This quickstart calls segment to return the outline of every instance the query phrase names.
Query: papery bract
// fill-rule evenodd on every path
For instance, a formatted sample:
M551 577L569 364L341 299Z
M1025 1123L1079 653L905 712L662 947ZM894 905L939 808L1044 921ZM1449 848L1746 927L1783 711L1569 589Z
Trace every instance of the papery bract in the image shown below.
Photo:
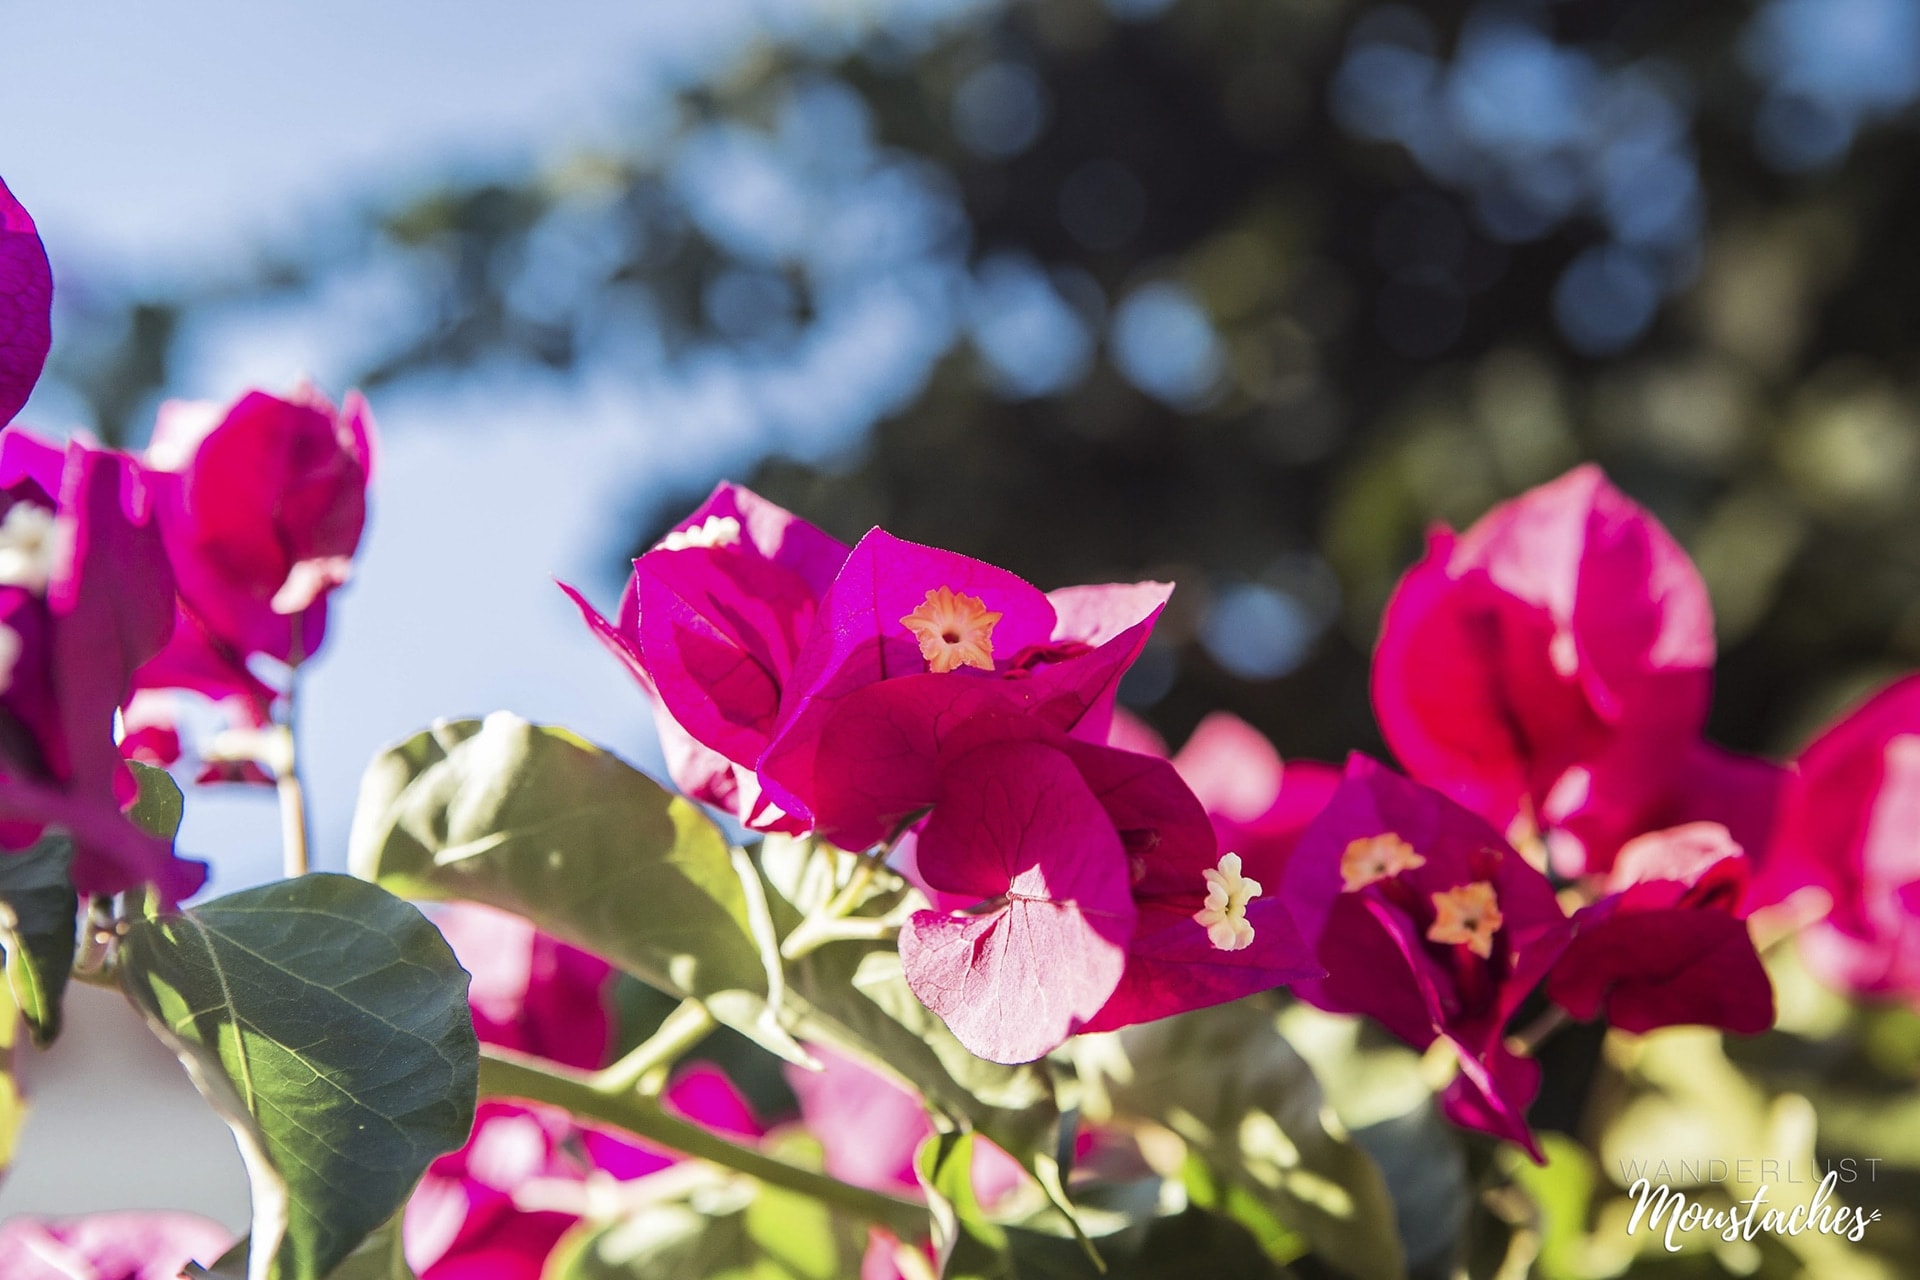
M992 742L960 755L941 771L941 789L919 841L920 871L932 888L991 904L973 915L914 914L900 933L899 948L912 991L975 1053L996 1062L1021 1062L1041 1057L1087 1023L1106 1003L1121 978L1135 917L1124 847L1095 796L1064 753L1037 742Z
M5 655L0 707L13 722L0 753L0 843L20 848L49 823L65 827L75 839L74 884L81 893L114 893L149 882L170 902L191 893L204 879L204 866L174 858L168 843L140 833L119 811L135 799L135 787L114 738L115 718L136 669L164 645L172 623L173 582L143 476L126 456L76 443L56 447L15 426L0 432L0 607Z
M1701 1024L1749 1035L1766 1030L1774 1021L1773 991L1740 909L1749 878L1747 858L1720 824L1699 823L1635 838L1620 850L1605 897L1575 913L1575 936L1547 976L1548 997L1579 1019L1603 1015L1610 1025L1637 1034L1672 1025Z
M1418 1050L1444 1038L1457 1052L1461 1070L1442 1098L1444 1109L1458 1122L1513 1140L1540 1158L1524 1117L1540 1078L1538 1064L1510 1053L1502 1041L1505 1025L1567 945L1570 929L1549 882L1477 815L1357 754L1325 810L1309 825L1288 863L1283 898L1327 977L1295 986L1300 997L1325 1010L1370 1016Z
M481 1042L543 1057L575 1068L592 1069L604 1065L614 1032L608 1006L612 968L605 960L551 938L517 915L477 904L452 903L433 908L434 920L471 976L468 999Z
M11 1218L0 1227L0 1274L11 1280L176 1280L190 1261L211 1266L233 1242L233 1233L216 1222L187 1213L126 1211L62 1219Z
M876 528L854 549L820 606L819 617L796 661L773 740L760 760L760 780L785 810L810 816L818 833L846 848L866 847L892 833L885 813L848 803L844 787L829 817L822 816L833 781L819 775L818 753L846 698L876 685L933 679L993 686L1001 704L1092 741L1105 741L1119 679L1140 652L1172 588L1158 583L1077 587L1045 595L1011 573L965 556L900 540ZM992 670L962 666L936 672L908 620L939 590L961 593L981 610L998 614L991 635ZM942 701L914 695L892 704L892 715L908 717ZM905 737L918 742L926 733L901 724ZM948 691L943 697L980 697L978 692Z
M952 673L899 677L848 694L827 721L816 764L818 816L825 830L894 828L931 809L914 842L913 871L941 908L986 904L973 914L922 912L910 920L901 944L910 982L928 1007L955 1013L949 1024L973 1051L1011 1061L1040 1055L1075 1030L1108 1029L1244 996L1317 971L1275 894L1242 903L1252 945L1222 951L1197 919L1222 856L1204 810L1167 761L1073 738L1009 695L1009 682L955 677Z
M1777 901L1795 891L1812 888L1831 898L1831 912L1805 929L1800 938L1803 954L1819 975L1847 991L1920 1000L1920 835L1920 676L1908 676L1892 683L1832 724L1801 753L1754 897L1760 905Z
M317 652L325 636L328 594L346 581L363 531L374 447L374 421L363 397L351 392L339 409L316 390L303 386L287 398L252 390L232 404L170 402L162 406L143 462L151 475L160 522L178 583L178 620L167 648L138 675L142 689L186 689L229 704L244 728L268 725L279 693L251 669L255 656L297 666Z
M1604 872L1620 843L1649 829L1648 810L1673 803L1672 789L1705 720L1714 656L1712 617L1705 586L1683 550L1650 515L1615 489L1595 466L1584 466L1491 511L1463 535L1435 531L1425 558L1404 576L1386 610L1373 668L1373 698L1384 735L1409 775L1446 793L1520 841L1555 828L1555 864L1563 873ZM1673 814L1669 822L1704 815Z
M42 370L51 342L50 318L53 284L48 257L31 217L0 180L0 427L11 421L26 402Z
M812 626L817 608L850 550L820 530L742 487L724 483L635 565L614 622L602 616L574 589L561 584L603 644L626 666L650 697L672 778L689 796L735 811L745 822L776 829L802 829L764 807L752 772L769 740L799 646Z

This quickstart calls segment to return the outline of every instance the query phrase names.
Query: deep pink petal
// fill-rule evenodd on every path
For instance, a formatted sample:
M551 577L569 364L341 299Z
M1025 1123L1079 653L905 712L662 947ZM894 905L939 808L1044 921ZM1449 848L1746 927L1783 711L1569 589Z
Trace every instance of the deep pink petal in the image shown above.
M31 217L0 180L0 427L11 421L25 403L37 381L50 348L51 332L50 318L53 284L48 258Z
M434 909L435 922L472 978L469 994L476 1030L483 1042L543 1057L577 1068L592 1069L603 1066L612 1040L612 1023L606 1000L612 969L605 961L540 933L530 922L510 913L477 904L451 903Z
M757 765L773 799L789 812L806 813L821 732L838 703L856 690L888 678L929 674L915 635L901 620L924 604L928 593L941 587L979 599L984 609L1002 614L991 635L996 672L1005 672L1016 654L1050 644L1057 618L1045 595L1010 572L958 554L906 542L875 528L854 548L821 602L816 624L796 658L773 741ZM950 680L985 678L989 673L964 668L943 675ZM1066 697L1092 696L1075 681L1068 681ZM1050 680L1043 692L1056 692Z
M1442 1111L1456 1124L1522 1145L1536 1163L1545 1164L1545 1159L1526 1122L1525 1113L1539 1089L1541 1069L1536 1059L1519 1057L1497 1046L1484 1062L1470 1053L1461 1053L1459 1072L1442 1095Z
M809 523L744 487L722 481L700 506L675 527L680 530L698 528L714 517L737 519L747 542L760 557L794 573L806 583L815 599L825 594L847 558L851 548Z
M1204 717L1172 760L1175 767L1211 815L1246 824L1265 814L1280 796L1284 771L1282 758L1266 737L1251 725L1228 712L1216 711Z
M650 551L635 563L634 579L639 615L639 649L646 670L668 711L694 738L740 764L755 763L769 741L799 646L814 622L816 597L800 575L771 562L722 546Z
M1720 911L1679 909L1603 911L1578 922L1578 935L1562 954L1547 982L1549 998L1581 1020L1603 1015L1611 1025L1636 1034L1671 1025L1708 1025L1743 1034L1756 1034L1773 1025L1773 991L1744 922Z
M1103 1006L1120 980L1135 915L1120 838L1070 760L1058 750L1034 742L1004 742L975 749L942 769L940 796L919 841L920 874L942 891L1007 902L975 916L948 916L923 911L913 916L901 935L900 950L910 986L975 1054L1003 1063L1033 1060L1054 1048Z
M1650 826L1681 819L1670 813L1650 822L1647 811L1671 802L1675 779L1704 719L1714 649L1710 608L1703 583L1682 550L1650 515L1613 488L1596 467L1582 467L1491 512L1459 539L1436 533L1426 558L1405 576L1388 607L1374 667L1374 701L1384 734L1408 770L1506 830L1516 818L1564 831L1555 856L1569 874L1606 869L1614 848Z

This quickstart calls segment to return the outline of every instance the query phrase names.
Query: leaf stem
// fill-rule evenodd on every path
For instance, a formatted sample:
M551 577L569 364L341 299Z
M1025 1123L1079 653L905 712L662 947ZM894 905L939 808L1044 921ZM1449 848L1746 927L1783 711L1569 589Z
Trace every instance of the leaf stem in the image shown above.
M1571 1015L1558 1005L1551 1005L1507 1041L1511 1052L1523 1057L1531 1057L1542 1043L1558 1031L1573 1022Z
M309 835L303 784L299 770L297 743L297 702L299 675L297 666L289 680L286 696L286 718L283 727L283 758L275 761L276 787L280 808L283 849L283 870L288 879L304 875L309 871Z
M689 997L670 1013L650 1037L616 1062L592 1076L593 1087L604 1094L617 1095L639 1088L642 1093L657 1094L663 1085L666 1072L714 1028L715 1021L703 1001ZM656 1081L648 1081L650 1076L662 1077Z
M613 1095L596 1087L594 1076L529 1056L482 1045L479 1086L482 1097L527 1099L561 1107L583 1119L612 1125L692 1157L708 1161L817 1200L905 1238L917 1238L927 1228L927 1209L915 1202L852 1185L733 1142L665 1110L658 1101L630 1091Z

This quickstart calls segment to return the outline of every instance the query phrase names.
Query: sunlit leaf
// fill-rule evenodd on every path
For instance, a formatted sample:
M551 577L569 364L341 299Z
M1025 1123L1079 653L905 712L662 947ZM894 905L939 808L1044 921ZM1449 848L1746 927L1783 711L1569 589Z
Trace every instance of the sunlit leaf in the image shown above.
M756 918L757 876L750 886L721 832L701 810L616 758L567 732L498 712L482 721L441 722L376 756L363 781L349 847L353 871L408 899L466 899L516 912L562 940L595 952L663 991L702 999L717 1018L789 1057L801 1056L768 1016L772 925Z
M473 1120L479 1052L466 1002L467 978L439 933L416 909L373 885L341 875L311 875L249 890L132 924L119 950L119 973L129 997L182 1060L195 1084L233 1128L247 1166L254 1202L248 1280L322 1280L396 1212L431 1159L464 1142Z
M1345 1274L1366 1279L1403 1276L1405 1264L1391 1200L1375 1162L1342 1129L1325 1104L1312 1071L1276 1029L1271 1015L1244 1004L1229 1004L1082 1041L1076 1060L1090 1085L1089 1115L1101 1111L1161 1125L1179 1135L1210 1170L1216 1188L1211 1201L1228 1214L1250 1201L1231 1192L1236 1187L1263 1208L1243 1225L1276 1249L1275 1261L1288 1261L1296 1235L1308 1242L1314 1254Z
M61 1023L61 1003L75 956L78 900L68 875L74 849L70 838L50 831L29 849L0 857L0 948L4 948L7 988L36 1045L45 1046L58 1035Z

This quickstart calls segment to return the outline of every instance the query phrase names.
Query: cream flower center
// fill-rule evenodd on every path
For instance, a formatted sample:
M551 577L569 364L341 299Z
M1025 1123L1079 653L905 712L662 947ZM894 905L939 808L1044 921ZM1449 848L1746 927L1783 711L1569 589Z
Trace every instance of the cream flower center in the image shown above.
M711 548L734 545L739 542L742 531L739 520L730 516L712 515L699 525L670 532L655 547L659 550L674 551L697 548Z
M55 516L52 511L30 502L14 502L0 522L0 584L21 587L38 594L45 592L52 573L55 550Z
M1414 850L1410 844L1391 831L1351 841L1342 854L1340 868L1343 879L1343 892L1353 892L1406 871L1425 865L1426 859Z
M1494 888L1490 883L1481 880L1431 895L1437 915L1426 935L1429 940L1444 944L1465 944L1476 956L1490 959L1494 937L1503 923Z
M1246 918L1247 904L1263 892L1260 882L1243 875L1241 857L1235 853L1226 853L1220 859L1217 867L1203 870L1207 889L1205 904L1192 918L1207 930L1210 942L1217 949L1230 952L1244 949L1254 942L1255 930Z
M994 670L992 632L1003 614L987 609L981 599L942 586L928 591L924 603L899 620L917 637L921 654L933 673L947 673L964 666L989 671Z

